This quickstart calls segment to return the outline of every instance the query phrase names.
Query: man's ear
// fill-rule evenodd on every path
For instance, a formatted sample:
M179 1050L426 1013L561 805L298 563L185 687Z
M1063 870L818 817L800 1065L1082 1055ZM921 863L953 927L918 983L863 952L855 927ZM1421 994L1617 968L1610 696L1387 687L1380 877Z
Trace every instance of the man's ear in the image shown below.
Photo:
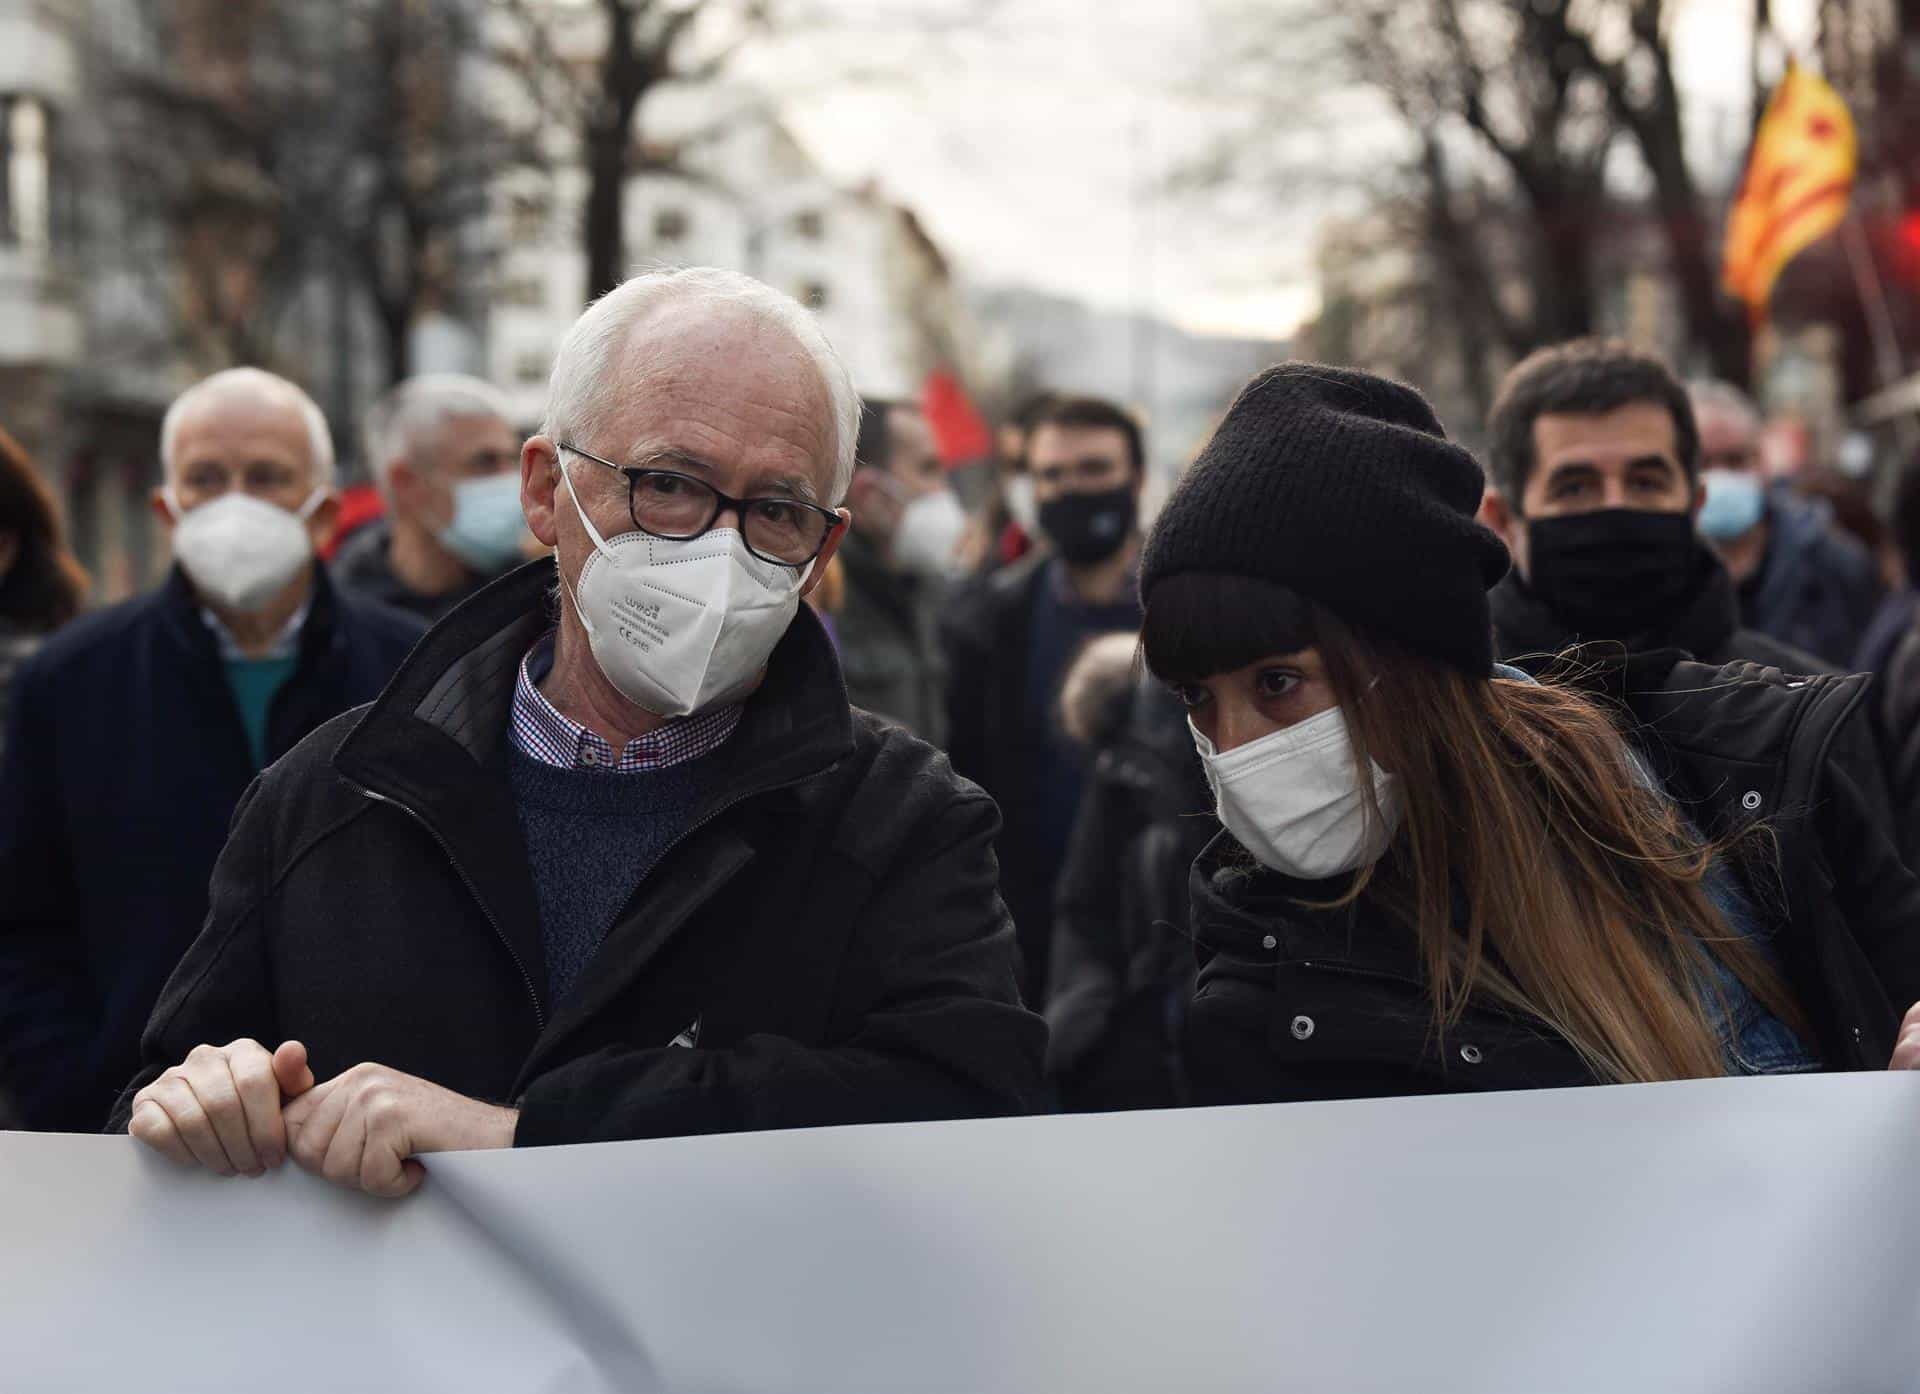
M403 457L391 461L382 481L382 491L395 511L411 513L417 510L417 496L422 482L418 473L408 460Z
M152 490L149 501L152 512L164 528L169 534L177 526L178 518L167 496L167 489L163 486Z
M1499 491L1490 486L1485 489L1476 517L1479 522L1501 536L1511 548L1513 531L1520 525L1517 515Z
M1523 578L1529 574L1529 559L1526 520L1497 489L1490 486L1485 489L1476 517L1480 522L1498 535L1506 545L1516 569Z
M548 437L537 435L525 441L521 453L521 502L529 530L542 545L551 550L558 543L557 510L566 503L561 497L560 473L562 465L558 450Z
M800 596L803 600L814 592L824 581L828 568L847 532L852 515L845 507L835 510L840 521L836 524L814 562L806 580L801 587Z
M333 539L337 530L341 512L341 498L337 491L329 489L322 500L307 517L307 528L317 550L323 547Z

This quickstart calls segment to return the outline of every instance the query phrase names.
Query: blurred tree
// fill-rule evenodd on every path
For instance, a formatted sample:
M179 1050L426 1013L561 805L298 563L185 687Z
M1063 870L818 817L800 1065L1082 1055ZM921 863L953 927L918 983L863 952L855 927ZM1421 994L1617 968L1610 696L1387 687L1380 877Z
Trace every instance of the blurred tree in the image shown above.
M592 0L567 6L548 0L492 0L513 25L506 45L542 107L556 114L573 136L587 180L582 226L588 300L599 296L628 275L623 199L629 178L651 172L698 177L691 149L716 133L704 130L669 141L649 137L642 125L646 103L667 89L710 83L722 74L741 48L771 25L769 0Z
M1249 96L1259 114L1212 169L1221 180L1245 178L1249 163L1298 186L1303 159L1328 165L1325 146L1309 151L1274 134L1313 123L1316 104L1340 114L1321 130L1348 150L1373 142L1385 158L1335 161L1364 171L1357 188L1368 205L1392 218L1426 273L1444 281L1429 297L1439 330L1461 338L1481 363L1596 329L1614 266L1653 233L1695 356L1715 374L1741 382L1749 378L1750 337L1742 309L1719 294L1715 238L1720 202L1702 189L1690 167L1669 31L1680 0L1308 0L1288 8L1246 0L1216 0L1224 32L1235 36L1225 88ZM1477 366L1467 372L1474 395L1490 374Z
M1602 80L1611 110L1631 140L1653 182L1655 208L1667 245L1669 273L1675 283L1690 336L1714 376L1744 385L1752 372L1752 343L1746 312L1720 292L1717 231L1721 200L1707 198L1688 163L1684 113L1674 68L1670 26L1680 0L1616 0L1582 25L1568 24L1566 32L1579 66ZM1608 28L1621 31L1610 45L1596 37ZM1568 0L1552 0L1564 10Z
M272 362L279 319L298 296L345 296L344 310L359 302L377 327L389 381L411 372L411 333L424 310L454 307L473 276L455 274L483 252L476 235L493 179L510 163L534 157L527 133L510 132L475 100L474 68L487 62L472 0L340 0L323 7L254 0L126 0L93 44L117 205L140 241L156 250L144 269L163 281L190 359L202 370L235 362Z

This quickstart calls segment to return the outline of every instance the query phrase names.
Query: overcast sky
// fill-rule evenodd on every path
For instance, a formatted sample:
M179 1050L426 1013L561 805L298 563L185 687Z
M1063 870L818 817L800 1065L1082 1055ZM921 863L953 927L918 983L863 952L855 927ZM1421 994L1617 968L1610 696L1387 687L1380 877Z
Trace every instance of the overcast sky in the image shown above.
M924 17L964 14L970 0L824 0L841 22L825 37L790 42L756 60L755 73L782 93L787 122L830 172L847 181L874 178L888 194L916 209L966 279L981 283L1018 282L1116 308L1150 308L1193 330L1282 337L1315 309L1311 270L1314 229L1328 210L1323 196L1304 192L1267 216L1227 219L1200 217L1165 194L1167 170L1205 148L1223 116L1203 95L1210 38L1196 21L1202 0L1001 0L987 24L928 27ZM1685 0L1675 42L1699 140L1739 140L1746 121L1749 0ZM1805 43L1815 0L1775 0L1776 23L1790 42ZM855 82L821 76L848 62L884 76Z

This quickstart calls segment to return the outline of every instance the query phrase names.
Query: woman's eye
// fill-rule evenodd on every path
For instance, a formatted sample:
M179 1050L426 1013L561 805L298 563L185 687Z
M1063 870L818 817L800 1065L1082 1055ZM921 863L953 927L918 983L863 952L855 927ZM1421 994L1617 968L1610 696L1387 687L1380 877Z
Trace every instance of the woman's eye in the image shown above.
M1260 673L1257 678L1258 691L1263 698L1277 698L1284 697L1299 685L1300 679L1298 675L1284 670L1267 670Z
M1190 709L1198 707L1205 701L1208 694L1204 687L1190 684L1174 684L1171 689L1176 698L1186 707Z

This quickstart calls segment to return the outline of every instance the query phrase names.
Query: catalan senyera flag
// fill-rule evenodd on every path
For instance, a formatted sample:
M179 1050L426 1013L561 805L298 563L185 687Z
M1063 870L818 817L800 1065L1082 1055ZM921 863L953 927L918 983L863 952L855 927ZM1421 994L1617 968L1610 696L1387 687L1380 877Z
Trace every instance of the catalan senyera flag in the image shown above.
M1728 219L1722 281L1727 291L1745 301L1756 323L1764 320L1775 283L1787 263L1802 250L1837 227L1846 215L1858 160L1855 125L1843 100L1825 80L1793 65L1773 92L1757 132L1742 187Z

